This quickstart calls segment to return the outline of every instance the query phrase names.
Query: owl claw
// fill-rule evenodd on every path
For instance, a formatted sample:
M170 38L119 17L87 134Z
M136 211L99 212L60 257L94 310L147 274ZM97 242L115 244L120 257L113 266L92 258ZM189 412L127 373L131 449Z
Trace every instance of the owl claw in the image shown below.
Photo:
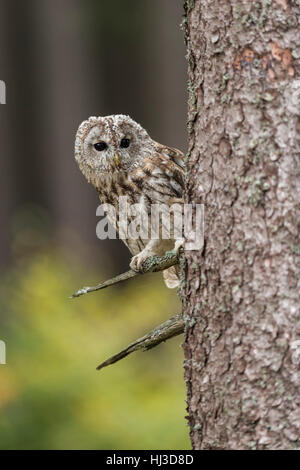
M148 257L141 253L139 253L139 254L133 257L130 263L130 267L133 271L141 273L144 273L143 264L147 258Z

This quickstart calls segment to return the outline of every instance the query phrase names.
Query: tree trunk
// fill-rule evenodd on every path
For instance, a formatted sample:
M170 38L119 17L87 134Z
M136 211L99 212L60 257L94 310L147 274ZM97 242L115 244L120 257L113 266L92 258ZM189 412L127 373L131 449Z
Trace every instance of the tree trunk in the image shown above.
M188 50L189 76L189 146L186 202L205 203L205 244L202 252L186 251L186 280L182 292L186 337L184 346L189 420L192 444L194 449L290 449L300 446L300 387L299 234L299 142L297 138L297 125L299 132L300 96L299 60L300 54L300 35L296 25L300 15L299 1L275 0L229 2L224 0L186 0L185 5L184 31Z

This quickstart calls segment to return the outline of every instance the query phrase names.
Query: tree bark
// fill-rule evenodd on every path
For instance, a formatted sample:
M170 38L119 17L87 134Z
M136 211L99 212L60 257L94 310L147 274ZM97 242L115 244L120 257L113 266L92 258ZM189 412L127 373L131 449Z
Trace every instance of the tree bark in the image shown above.
M251 1L187 0L185 4L184 30L189 68L189 102L188 117L189 145L186 202L205 203L205 244L202 252L186 252L186 279L182 291L186 336L184 347L188 411L192 446L196 449L289 449L300 447L300 387L299 234L299 189L300 185L298 132L300 127L300 80L299 76L300 38L297 22L300 16L300 1L276 0Z

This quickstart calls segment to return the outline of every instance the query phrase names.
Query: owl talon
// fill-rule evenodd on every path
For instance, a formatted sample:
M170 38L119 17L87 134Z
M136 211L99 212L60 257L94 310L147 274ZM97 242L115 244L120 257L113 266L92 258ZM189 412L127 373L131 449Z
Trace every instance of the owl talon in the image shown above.
M147 258L143 255L142 257L141 254L141 253L133 257L130 263L130 267L133 271L141 273L144 273L143 264Z

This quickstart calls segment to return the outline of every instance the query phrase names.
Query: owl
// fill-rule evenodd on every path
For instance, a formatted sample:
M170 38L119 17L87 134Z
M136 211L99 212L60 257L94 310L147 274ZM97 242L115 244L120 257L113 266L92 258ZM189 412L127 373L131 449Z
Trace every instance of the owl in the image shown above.
M84 176L96 189L102 204L111 204L118 213L120 196L127 196L129 203L134 204L139 204L146 216L150 218L152 204L159 204L169 208L172 204L183 204L184 172L184 154L178 150L158 143L152 139L144 128L127 115L113 115L102 117L91 117L80 125L76 134L75 147L75 158ZM160 236L154 240L151 236L130 238L123 239L133 256L130 265L131 269L139 272L145 259L154 255L163 256L165 252L178 247L183 243L182 239L171 237L167 239ZM166 269L163 273L166 285L171 288L178 286L179 282L178 266Z

